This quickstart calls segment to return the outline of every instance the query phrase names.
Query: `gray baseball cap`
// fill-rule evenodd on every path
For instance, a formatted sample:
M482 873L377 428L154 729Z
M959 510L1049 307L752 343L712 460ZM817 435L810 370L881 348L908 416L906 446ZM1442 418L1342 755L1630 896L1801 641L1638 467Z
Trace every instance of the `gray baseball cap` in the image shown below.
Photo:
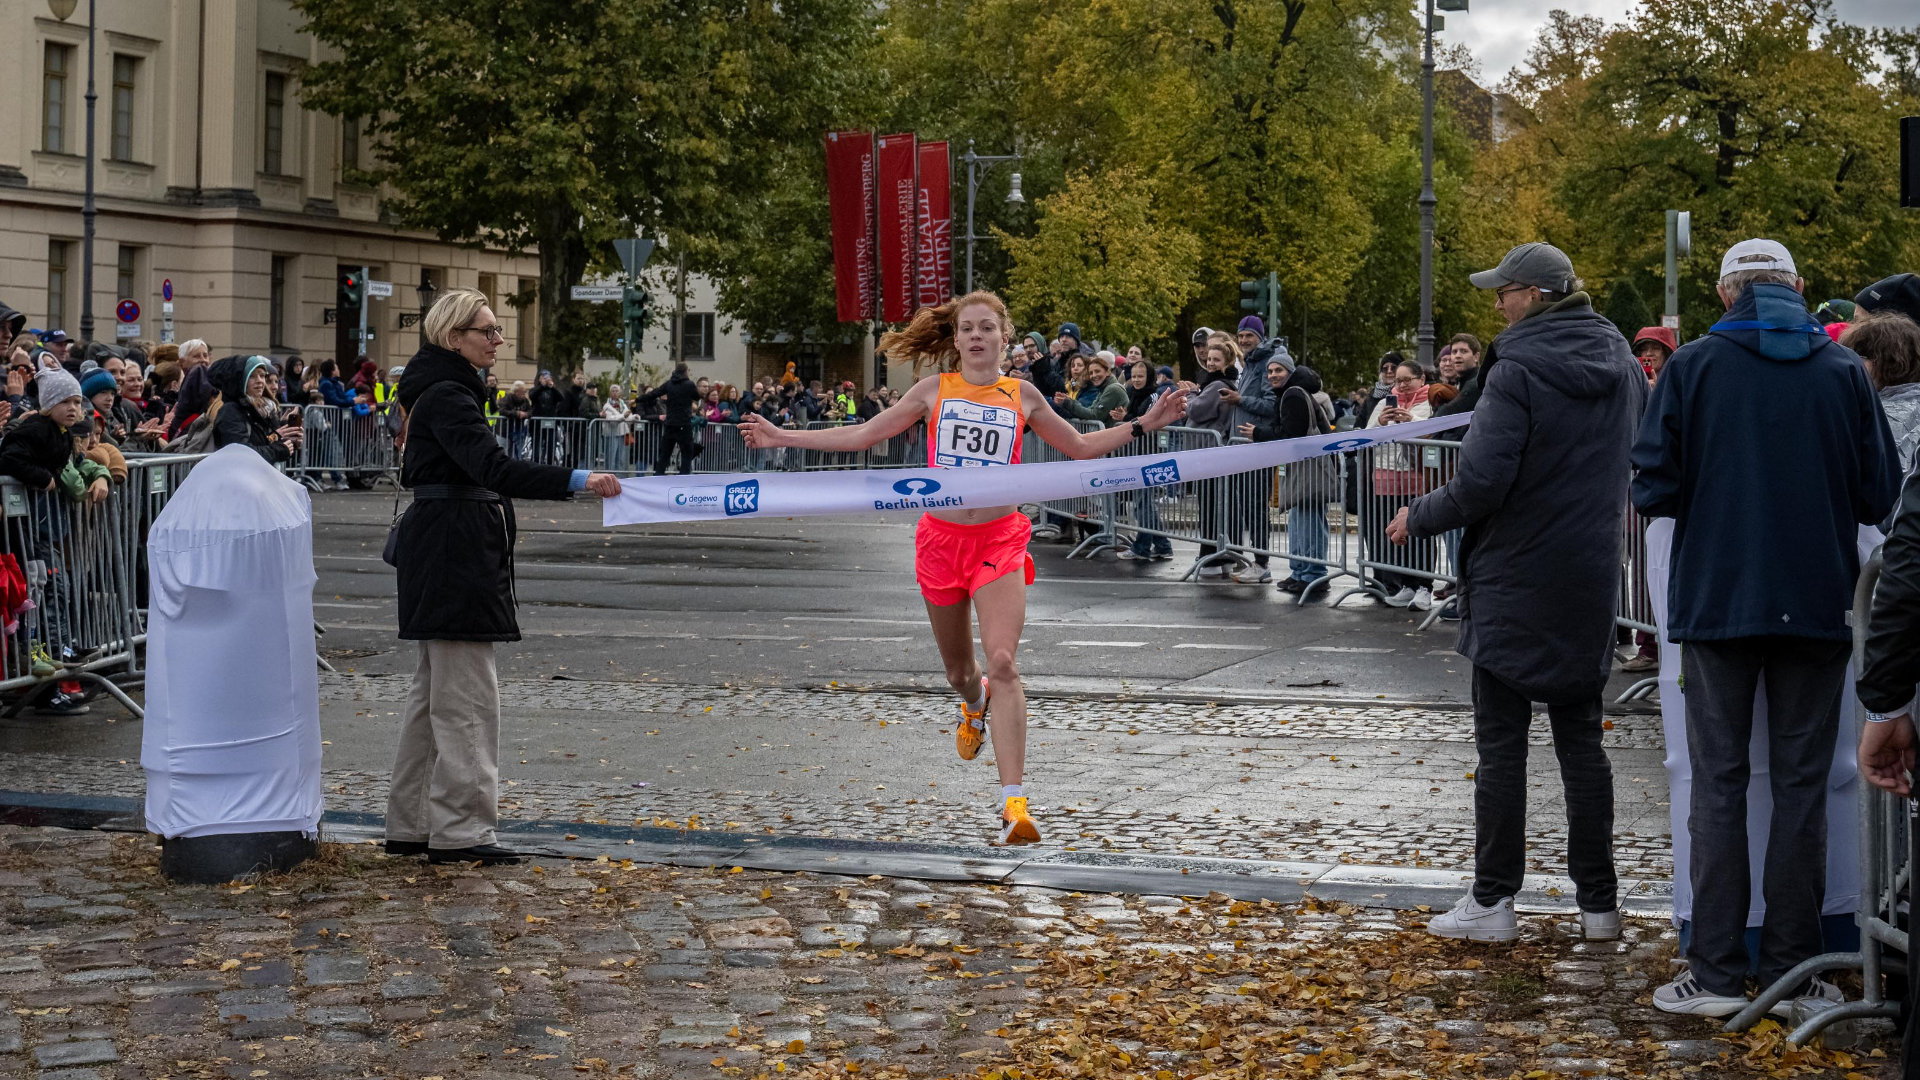
M1558 248L1543 242L1530 242L1512 248L1495 268L1470 275L1470 283L1478 289L1498 289L1510 285L1525 285L1539 288L1543 291L1559 294L1574 292L1575 277L1570 258Z

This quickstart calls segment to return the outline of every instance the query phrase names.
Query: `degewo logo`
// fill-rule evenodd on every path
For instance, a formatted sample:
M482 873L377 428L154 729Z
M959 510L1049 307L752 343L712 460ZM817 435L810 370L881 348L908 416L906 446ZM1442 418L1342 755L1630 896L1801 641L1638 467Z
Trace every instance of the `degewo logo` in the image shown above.
M1373 444L1375 440L1368 437L1351 437L1326 443L1321 448L1322 452L1335 452L1353 450Z
M923 496L935 493L941 490L941 484L929 478L919 477L912 477L894 482L891 486L896 493L908 496Z
M1140 470L1141 481L1147 486L1158 486L1179 483L1181 479L1177 461L1172 458L1163 461L1145 465Z
M697 487L693 488L675 488L670 491L674 506L698 513L702 512L710 513L720 509L722 505L721 489L716 487Z
M725 499L724 508L726 516L734 516L758 512L759 480L748 480L741 482L729 484L725 487Z
M1133 468L1123 468L1081 472L1082 490L1091 493L1136 489L1144 486L1141 471Z

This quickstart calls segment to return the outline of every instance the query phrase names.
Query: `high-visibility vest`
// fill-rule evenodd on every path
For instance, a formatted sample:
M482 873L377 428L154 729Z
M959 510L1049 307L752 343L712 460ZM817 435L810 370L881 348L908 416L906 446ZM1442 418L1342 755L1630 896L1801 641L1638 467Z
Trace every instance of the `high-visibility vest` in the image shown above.
M389 399L393 396L392 390L386 382L376 382L373 387L375 402L378 407L384 408Z

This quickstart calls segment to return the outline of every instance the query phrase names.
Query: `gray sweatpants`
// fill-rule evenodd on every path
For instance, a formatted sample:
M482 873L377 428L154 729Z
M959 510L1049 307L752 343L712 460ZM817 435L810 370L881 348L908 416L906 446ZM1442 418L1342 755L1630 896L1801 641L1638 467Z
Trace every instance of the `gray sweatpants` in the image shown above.
M419 662L400 730L387 810L386 839L428 842L436 849L457 849L493 843L498 819L498 741L500 711L493 642L419 641Z

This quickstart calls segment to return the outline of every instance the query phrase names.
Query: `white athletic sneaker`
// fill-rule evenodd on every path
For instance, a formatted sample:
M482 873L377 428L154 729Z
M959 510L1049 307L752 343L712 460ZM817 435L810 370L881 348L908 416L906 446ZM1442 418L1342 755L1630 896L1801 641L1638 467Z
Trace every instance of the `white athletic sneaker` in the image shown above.
M1252 583L1256 584L1272 582L1272 577L1269 568L1255 564L1244 568L1234 575L1234 580L1238 583Z
M1769 1015L1784 1020L1790 1016L1792 1005L1797 1001L1814 1000L1838 1004L1844 1000L1844 996L1837 986L1819 977L1810 978L1807 992L1797 997L1789 997L1775 1004L1769 1011Z
M1620 911L1616 909L1606 912L1580 912L1579 919L1584 939L1590 941L1608 941L1617 940L1621 935L1622 924Z
M1410 602L1412 608L1421 611L1430 611L1433 606L1433 600L1431 589L1427 587L1421 587L1414 594Z
M1212 579L1225 580L1232 576L1229 567L1223 563L1214 563L1201 568L1196 577L1203 579Z
M1416 594L1414 589L1410 587L1403 587L1396 593L1385 598L1385 603L1390 606L1401 608L1407 607L1413 600Z
M1451 911L1432 917L1426 927L1428 933L1439 937L1487 942L1508 942L1516 940L1519 935L1512 897L1507 897L1490 906L1481 906L1470 893L1459 901Z
M1662 1011L1677 1014L1705 1016L1720 1018L1733 1015L1750 1004L1746 996L1727 996L1710 993L1696 981L1691 971L1687 970L1667 984L1656 989L1653 994L1653 1004Z

